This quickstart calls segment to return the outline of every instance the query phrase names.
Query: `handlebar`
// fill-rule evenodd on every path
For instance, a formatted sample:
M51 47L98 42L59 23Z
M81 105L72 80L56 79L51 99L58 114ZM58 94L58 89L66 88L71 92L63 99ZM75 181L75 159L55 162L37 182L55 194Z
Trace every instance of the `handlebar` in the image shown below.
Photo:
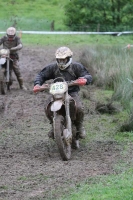
M69 82L67 82L68 86L68 87L76 85L81 86L85 85L87 81L88 80L84 78L80 78L73 81ZM51 84L43 84L42 86L38 85L34 86L33 91L34 93L41 92L45 90L49 89Z
M12 61L14 60L9 57L10 56L3 55L2 54L1 58L5 58L10 60Z

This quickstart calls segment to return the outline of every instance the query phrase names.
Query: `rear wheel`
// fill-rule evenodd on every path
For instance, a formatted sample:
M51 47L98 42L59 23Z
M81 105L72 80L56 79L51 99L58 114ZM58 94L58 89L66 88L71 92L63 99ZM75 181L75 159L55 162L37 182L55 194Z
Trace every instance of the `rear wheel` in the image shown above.
M0 93L2 94L6 94L7 92L7 85L6 78L3 71L1 69L0 72Z
M55 140L57 144L61 157L61 158L65 161L69 160L71 157L71 143L66 144L66 142L63 136L64 124L64 117L60 115L56 115L56 117L54 123L54 130Z

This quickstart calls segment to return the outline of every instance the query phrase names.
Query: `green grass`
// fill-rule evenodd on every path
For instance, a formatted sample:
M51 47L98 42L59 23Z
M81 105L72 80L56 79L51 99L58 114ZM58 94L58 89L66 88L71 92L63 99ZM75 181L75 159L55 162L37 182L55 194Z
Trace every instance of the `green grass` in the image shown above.
M133 198L133 168L130 168L129 170L123 173L116 176L114 175L106 176L102 176L91 179L91 178L86 181L87 183L79 185L75 188L75 192L71 193L71 195L61 199L62 200L75 200L79 199L84 200L132 200Z
M63 45L70 46L79 46L77 47L83 46L87 47L94 48L99 45L99 50L97 49L99 51L104 51L103 47L105 47L107 52L107 48L108 49L111 51L110 49L113 47L119 47L123 52L122 48L123 48L128 44L133 44L133 36L124 36L117 37L106 35L107 36L101 35L75 35L67 34L69 35L57 34L52 35L48 34L26 34L22 32L22 42L26 45L35 45L44 46L48 45L55 46L59 46ZM131 47L130 51L132 52L133 49ZM4 34L0 34L1 38ZM17 34L19 35L19 30ZM105 57L106 59L106 56Z
M57 0L48 0L50 1L44 0L1 0L0 4L1 8L0 17L0 30L3 31L9 26L10 26L15 23L18 30L41 30L45 31L46 30L50 30L50 25L53 20L55 21L55 30L67 29L65 28L67 27L63 24L63 20L65 17L64 5L70 1L68 0L63 1Z
M128 141L133 142L133 132L131 131L132 132L128 132L118 133L116 134L115 137L116 140L121 142L122 144L123 142L124 141Z

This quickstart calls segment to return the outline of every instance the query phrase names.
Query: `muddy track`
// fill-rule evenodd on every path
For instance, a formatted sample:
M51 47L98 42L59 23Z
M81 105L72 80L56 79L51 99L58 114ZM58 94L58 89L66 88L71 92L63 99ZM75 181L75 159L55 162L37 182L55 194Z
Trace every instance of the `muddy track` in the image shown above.
M92 140L87 142L81 141L79 150L72 150L72 159L69 161L62 161L59 154L56 144L48 138L47 133L50 128L48 121L43 112L44 102L47 97L47 94L41 93L36 95L32 92L34 77L44 65L55 60L50 56L54 54L56 48L47 48L49 49L42 48L24 47L20 54L20 65L26 87L28 88L28 91L19 90L18 84L14 76L14 82L10 92L4 96L0 96L0 200L7 200L52 199L58 199L71 188L75 187L75 186L93 176L114 173L114 166L117 162L120 156L120 148L118 144L112 140ZM86 112L85 120L88 121L88 116ZM95 117L95 113L90 119ZM75 57L76 59L78 56L78 52Z

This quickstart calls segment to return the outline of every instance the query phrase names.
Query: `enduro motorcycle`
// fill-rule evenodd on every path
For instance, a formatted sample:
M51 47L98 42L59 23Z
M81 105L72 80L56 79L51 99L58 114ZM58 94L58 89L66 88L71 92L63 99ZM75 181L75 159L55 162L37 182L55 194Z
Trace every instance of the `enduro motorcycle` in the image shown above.
M54 138L58 147L61 158L65 161L69 160L71 158L71 154L72 148L75 142L79 147L79 138L77 134L76 136L76 128L74 124L74 120L76 119L76 103L74 99L68 94L68 88L69 86L78 85L85 85L86 81L86 79L82 78L80 78L74 81L68 82L65 81L64 78L60 77L53 80L53 83L49 84L44 84L38 89L32 89L35 93L40 91L49 90L49 92L52 96L52 100L47 106L46 111L48 118L51 118L53 122Z
M9 91L10 89L10 84L11 86L10 81L10 61L14 61L10 58L10 53L9 49L1 49L0 52L0 93L2 94L6 94L8 89Z

